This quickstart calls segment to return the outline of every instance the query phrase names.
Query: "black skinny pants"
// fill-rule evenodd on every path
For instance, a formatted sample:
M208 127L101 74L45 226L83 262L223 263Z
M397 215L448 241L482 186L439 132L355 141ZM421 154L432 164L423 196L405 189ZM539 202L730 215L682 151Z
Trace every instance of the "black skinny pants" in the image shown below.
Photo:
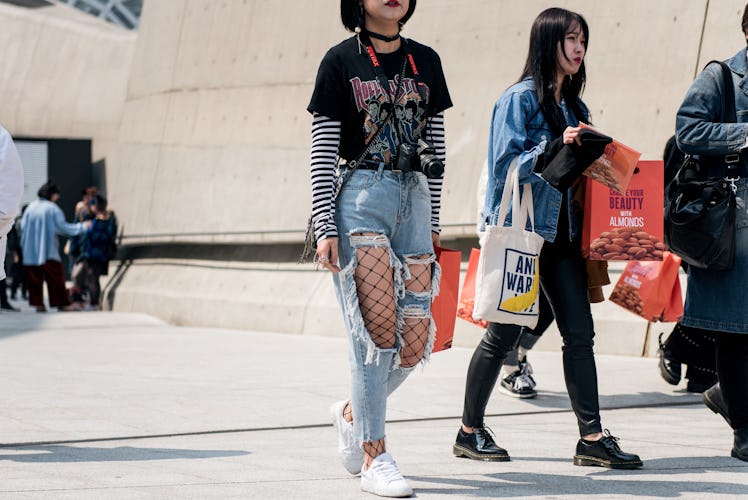
M546 242L541 250L540 263L540 274L541 286L550 304L563 340L563 363L565 380L572 407L577 418L581 436L601 432L596 368L593 350L594 329L589 300L585 262L580 255L579 244L559 244ZM508 353L516 347L522 327L515 325L490 323L482 340L474 352L468 370L462 423L469 427L483 427L487 403L497 380L502 365Z
M726 401L731 422L734 429L748 427L748 334L737 334L716 332L716 362L718 378L723 395Z

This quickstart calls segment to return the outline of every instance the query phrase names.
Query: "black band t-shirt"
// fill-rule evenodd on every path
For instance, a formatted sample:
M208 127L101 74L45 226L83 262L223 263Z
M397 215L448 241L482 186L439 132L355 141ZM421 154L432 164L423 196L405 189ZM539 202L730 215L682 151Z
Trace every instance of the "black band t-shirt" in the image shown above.
M329 50L320 64L314 90L308 110L341 122L341 141L338 156L348 161L355 160L363 151L367 142L374 138L369 158L387 162L393 160L400 142L416 143L426 118L437 115L452 105L439 57L433 49L412 40L407 40L407 49L413 57L419 75L417 80L410 65L406 62L404 46L392 54L376 54L389 81L388 97L383 91L365 46L360 47L356 36L346 40ZM362 44L369 44L368 39L363 34L361 38ZM402 83L399 78L405 62L405 71ZM387 121L390 112L394 112L394 117ZM420 94L426 98L425 104ZM427 133L422 138L429 139Z

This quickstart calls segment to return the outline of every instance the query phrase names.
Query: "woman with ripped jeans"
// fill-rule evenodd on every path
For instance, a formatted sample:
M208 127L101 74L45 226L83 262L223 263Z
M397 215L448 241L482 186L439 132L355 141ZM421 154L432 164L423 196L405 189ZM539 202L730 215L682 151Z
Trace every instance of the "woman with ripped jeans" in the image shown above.
M412 16L417 0L341 0L341 17L345 27L356 34L329 50L320 66L313 95L308 110L313 114L311 168L313 200L313 227L319 263L333 273L335 288L348 332L351 373L351 398L332 405L331 412L343 464L350 474L361 474L361 489L382 496L398 497L412 495L412 488L402 476L385 446L385 422L387 398L432 350L434 327L430 311L431 300L438 292L440 272L434 256L434 245L439 243L439 216L442 175L424 175L416 145L419 138L433 144L436 158L445 162L443 111L452 105L438 56L431 48L400 37L400 28Z

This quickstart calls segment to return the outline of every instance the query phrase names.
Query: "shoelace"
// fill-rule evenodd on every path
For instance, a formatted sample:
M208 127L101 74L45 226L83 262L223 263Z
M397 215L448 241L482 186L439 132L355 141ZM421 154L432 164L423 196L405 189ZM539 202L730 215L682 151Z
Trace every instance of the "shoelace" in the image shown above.
M520 390L526 388L533 388L534 384L534 381L530 375L525 373L521 373L515 378L513 386L516 390Z
M519 367L521 372L530 375L534 373L531 365L527 359L526 358L521 361L519 361Z
M389 482L403 480L402 476L394 461L384 460L372 462L370 468L376 475Z
M621 451L621 449L618 443L619 442L619 438L612 435L608 429L604 429L603 432L603 438L600 440L602 441L604 440L612 445L617 451Z
M495 444L495 438L494 440L495 433L487 426L483 426L485 427L477 428L473 431L476 433L483 439L487 442Z
M349 455L357 455L363 452L361 445L357 441L354 435L353 428L353 424L347 421L343 418L342 426L346 426L343 430L342 434L343 434L346 444L346 453Z
M520 374L532 389L536 386L536 382L532 376L533 370L529 362L525 359L519 362Z

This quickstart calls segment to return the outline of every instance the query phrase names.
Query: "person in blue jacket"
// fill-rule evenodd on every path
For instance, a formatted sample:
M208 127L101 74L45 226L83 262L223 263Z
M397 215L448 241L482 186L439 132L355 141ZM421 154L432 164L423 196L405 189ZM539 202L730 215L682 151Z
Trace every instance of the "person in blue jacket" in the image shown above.
M60 196L59 186L49 180L38 191L38 198L29 204L21 220L22 235L21 240L24 267L26 271L29 301L30 305L35 307L37 312L45 312L43 293L43 284L47 283L50 306L65 311L73 309L65 285L65 278L59 251L58 234L71 237L82 233L90 226L90 222L71 224L66 222L63 212L56 203Z
M685 326L713 331L716 337L716 364L718 383L703 393L703 399L707 406L724 417L734 431L733 457L748 462L748 313L742 293L748 283L748 213L745 208L748 197L748 96L745 90L748 83L748 58L746 47L742 47L733 57L725 61L730 70L734 88L737 123L725 123L723 117L723 81L722 66L712 63L696 78L687 92L676 117L676 138L679 149L688 154L699 156L722 156L734 153L740 157L739 171L730 177L737 199L735 249L733 269L725 271L713 271L689 266L684 313L680 323ZM706 177L726 177L725 171L711 164L707 166ZM742 17L742 30L748 42L748 4Z
M574 465L593 465L627 469L641 467L643 463L637 455L622 452L615 437L603 431L599 410L597 379L593 346L594 328L590 305L586 266L581 250L581 220L578 208L572 203L573 192L583 171L602 154L610 138L580 129L579 123L589 121L589 110L579 97L586 81L584 61L589 37L588 25L581 15L558 7L544 10L535 20L531 29L529 51L521 79L504 93L494 107L488 149L488 182L483 217L484 224L497 224L501 195L510 165L516 163L521 184L529 184L533 190L535 231L545 239L539 260L539 273L542 290L549 302L563 339L563 361L565 381L580 433L573 461ZM490 323L484 337L474 352L468 370L462 422L453 449L454 455L479 460L507 461L508 452L496 444L484 421L486 406L506 355L516 347L522 328L516 325Z

